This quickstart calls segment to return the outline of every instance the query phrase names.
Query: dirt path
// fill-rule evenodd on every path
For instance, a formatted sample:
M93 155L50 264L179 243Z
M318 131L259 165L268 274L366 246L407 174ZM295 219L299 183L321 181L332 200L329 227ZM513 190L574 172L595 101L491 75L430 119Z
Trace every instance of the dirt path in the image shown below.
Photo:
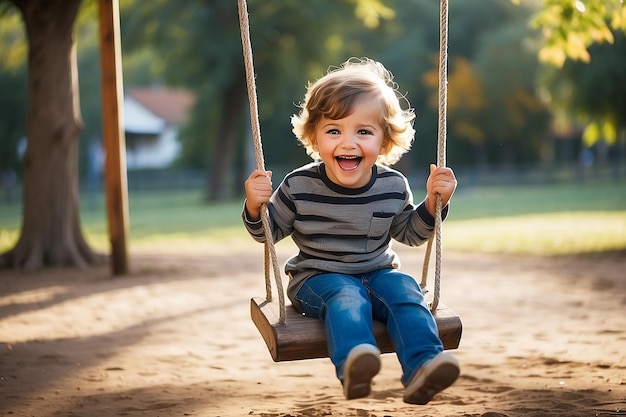
M84 271L63 269L23 275L10 271L0 271L0 416L15 416L394 416L626 416L626 253L582 258L547 259L444 253L442 300L461 316L465 328L460 348L454 351L462 365L462 375L456 384L425 407L403 404L399 365L393 354L383 356L383 369L374 382L373 393L369 398L346 402L329 360L325 359L274 364L248 315L249 297L264 295L261 245L213 248L177 248L181 253L133 253L131 277L111 278L107 267ZM420 274L422 250L399 248L407 272ZM278 249L282 260L292 251L289 246Z

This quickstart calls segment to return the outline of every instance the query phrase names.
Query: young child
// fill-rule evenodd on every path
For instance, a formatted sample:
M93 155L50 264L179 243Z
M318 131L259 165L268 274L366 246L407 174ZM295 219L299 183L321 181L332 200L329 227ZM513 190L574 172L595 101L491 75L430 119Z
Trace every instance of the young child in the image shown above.
M371 380L380 370L380 353L372 332L372 319L384 322L402 367L402 382L405 387L404 402L425 405L439 392L453 384L460 372L457 360L443 350L434 319L415 279L399 271L400 260L391 247L391 238L411 246L423 244L433 232L437 193L441 196L444 217L448 209L447 205L456 187L456 180L452 169L431 165L424 200L416 206L407 180L401 173L386 166L396 162L410 148L414 134L412 108L402 109L401 101L408 103L398 92L391 73L380 63L365 58L349 60L308 87L300 112L292 117L293 132L315 161L291 172L272 193L271 171L254 170L245 182L246 200L242 215L246 228L254 239L260 242L265 240L259 213L266 202L275 242L291 235L300 252L286 262L285 270L290 277L287 293L295 308L307 316L322 319L326 330L329 354L347 399L367 397L371 390Z

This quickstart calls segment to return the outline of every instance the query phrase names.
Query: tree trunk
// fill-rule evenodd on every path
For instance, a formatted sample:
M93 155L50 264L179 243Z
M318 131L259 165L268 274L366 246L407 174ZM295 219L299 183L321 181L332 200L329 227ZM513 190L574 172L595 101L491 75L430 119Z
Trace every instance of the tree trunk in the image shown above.
M237 139L243 130L241 124L244 119L244 105L246 102L246 87L243 66L238 71L241 73L239 77L233 77L234 81L224 90L222 95L223 99L222 114L219 123L216 136L211 151L211 159L208 182L209 186L208 199L211 201L217 201L222 200L228 197L227 188L233 173L229 171L233 165L234 153L236 149Z
M73 37L73 26L81 0L12 0L22 13L29 42L28 69L27 147L24 158L23 218L21 234L16 246L0 258L0 264L28 270L35 270L47 265L75 265L83 267L95 262L97 258L84 239L80 228L78 188L78 138L82 125L79 103L76 49Z

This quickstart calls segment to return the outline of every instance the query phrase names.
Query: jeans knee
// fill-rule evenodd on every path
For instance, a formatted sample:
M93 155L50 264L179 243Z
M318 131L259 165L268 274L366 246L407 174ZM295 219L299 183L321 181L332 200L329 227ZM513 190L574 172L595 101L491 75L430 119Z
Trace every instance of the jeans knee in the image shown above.
M364 305L370 303L368 294L366 290L355 286L343 286L335 289L328 299L327 302L342 310L354 308L359 308Z
M369 313L371 316L371 305L368 290L363 286L359 280L352 277L340 274L325 274L310 278L301 288L295 297L304 313L308 316L318 317L323 319L329 311L344 313L344 312L353 311L357 314Z

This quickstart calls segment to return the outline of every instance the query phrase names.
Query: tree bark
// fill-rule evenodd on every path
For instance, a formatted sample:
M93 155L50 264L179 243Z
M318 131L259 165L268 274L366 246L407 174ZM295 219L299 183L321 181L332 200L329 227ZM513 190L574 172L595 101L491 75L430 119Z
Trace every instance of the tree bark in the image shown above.
M233 173L229 171L233 166L233 161L237 143L237 140L240 135L245 112L244 112L247 95L246 83L240 80L245 80L243 65L238 69L239 77L233 77L234 81L223 91L222 98L223 105L222 116L219 122L217 130L218 134L215 139L211 148L211 160L209 171L208 186L209 184L208 197L208 201L217 201L222 200L228 197L227 192L229 183L232 178Z
M20 237L15 247L0 257L0 265L29 270L36 270L48 265L73 265L84 267L95 262L98 258L85 241L80 226L78 180L78 138L82 125L79 103L76 48L73 36L73 27L81 0L12 0L22 14L29 42L28 69L27 147L24 158L23 218Z

